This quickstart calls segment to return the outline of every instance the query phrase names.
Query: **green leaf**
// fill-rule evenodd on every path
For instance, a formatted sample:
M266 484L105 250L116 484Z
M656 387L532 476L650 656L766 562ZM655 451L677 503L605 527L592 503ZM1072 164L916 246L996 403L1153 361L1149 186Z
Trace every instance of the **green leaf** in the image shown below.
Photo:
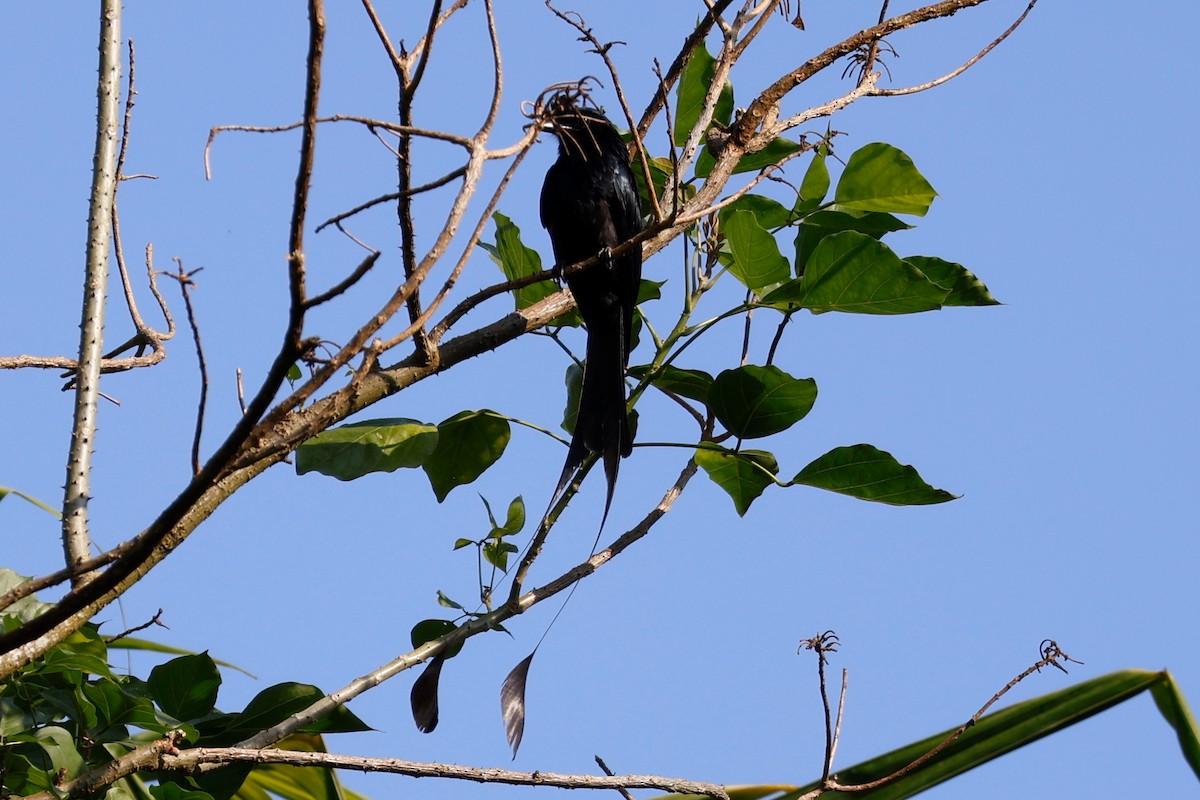
M456 629L455 623L449 620L437 619L427 619L419 622L411 628L410 639L414 649L426 643L440 638ZM462 650L463 642L459 641L439 655L446 659L454 657Z
M790 268L786 259L781 255L775 237L761 225L752 211L740 210L730 215L722 229L729 243L732 257L730 272L752 292L787 280L790 276Z
M962 265L935 257L911 256L904 259L917 268L930 280L950 292L943 302L943 306L984 306L1000 304L980 279Z
M512 223L511 219L499 212L494 212L492 216L496 226L496 241L494 245L482 242L478 245L486 250L508 280L514 280L541 272L543 268L540 256L537 252L523 244L519 227ZM538 282L514 291L516 309L523 309L557 292L559 288L555 282L547 280Z
M108 680L100 680L82 685L82 692L95 715L95 721L92 725L93 731L92 739L125 738L126 732L110 732L112 736L96 733L114 726L118 726L123 723L129 710L130 700L116 683Z
M785 430L808 414L817 398L817 387L813 379L796 379L774 366L747 365L722 372L715 378L709 394L708 405L716 416L729 432L740 439L749 439L767 436Z
M483 556L488 563L505 572L507 571L507 561L509 553L515 553L519 551L516 545L502 540L489 540L482 548Z
M810 463L793 479L792 484L800 484L828 490L866 500L894 505L917 505L941 503L956 499L955 495L927 484L912 466L900 464L892 455L867 444L859 444L834 449Z
M299 364L294 364L289 367L286 377L289 382L294 382L300 380L303 374Z
M526 512L523 497L517 496L510 503L507 509L505 523L501 526L496 525L494 521L489 537L498 538L519 533L524 527L526 520Z
M774 199L759 195L751 194L746 194L720 210L718 215L723 229L733 214L739 211L747 211L751 213L762 228L770 230L780 228L787 225L792 217L792 212L786 207Z
M423 466L438 501L442 502L453 488L473 482L501 457L510 439L511 434L509 422L492 411L485 409L476 411L462 411L438 424L436 446L425 460Z
M168 714L180 720L194 720L206 715L213 710L222 680L216 665L206 652L200 654L180 657L154 667L151 671L147 684L156 703Z
M832 311L874 314L894 314L913 313L939 309L949 292L931 281L913 265L902 260L884 244L864 234L848 231L825 237L813 253L800 280L788 282L765 296L762 301L767 304L794 303L818 313Z
M52 770L67 779L78 776L85 769L85 760L77 748L74 737L64 728L57 726L47 726L37 731L34 735L36 740L50 760Z
M270 800L273 796L286 800L367 800L363 796L353 792L340 784L335 770L325 768L301 767L282 764L266 764L256 766L234 796L235 800ZM321 736L293 735L273 746L278 749L306 752L328 752Z
M1200 729L1187 703L1170 673L1165 671L1158 673L1161 679L1150 687L1156 705L1163 717L1175 730L1183 755L1195 774L1200 778Z
M112 680L116 679L109 666L106 645L100 638L93 627L86 627L72 633L61 643L47 653L40 671L48 674L53 673L68 676L72 683L81 684L85 675L89 674L101 676Z
M36 599L36 595L27 595L0 611L0 622L8 620L8 624L15 627L18 622L27 622L51 608L53 604L42 602ZM21 575L13 570L5 567L0 567L0 595L31 579L27 576ZM0 630L9 630L6 626L0 625Z
M44 502L30 495L10 487L0 486L0 501L10 494L18 497L44 510L56 518L61 520L61 512Z
M374 472L391 472L400 468L420 467L436 447L439 434L436 426L405 418L386 418L353 423L328 430L313 437L299 446L296 452L296 470L298 475L314 471L342 480L352 480Z
M778 463L771 452L756 450L734 451L712 445L697 448L695 455L696 463L707 473L711 480L729 494L740 517L744 516L751 504L767 486L774 483L774 477L778 472Z
M800 195L795 205L794 212L798 214L807 214L813 212L822 204L830 186L830 177L824 152L819 149L814 154L800 186Z
M683 146L699 118L704 105L704 99L712 83L715 70L715 60L704 46L696 49L684 69L680 78L676 97L675 146ZM731 119L734 103L732 86L727 81L722 88L714 109L713 122L726 126Z
M650 383L662 391L704 403L706 404L714 377L700 370L684 369L667 365L660 368L658 373ZM629 374L641 381L649 372L649 365L638 365L629 369Z
M842 231L851 230L879 239L888 233L914 227L905 223L893 215L882 212L871 212L825 209L807 215L799 226L795 240L796 259L795 272L796 276L802 276L811 254L825 237Z
M441 606L458 610L465 610L463 606L449 597L442 590L437 590L436 597L438 604Z
M277 724L308 707L326 695L316 686L293 682L285 682L267 688L254 697L242 712L233 718L227 735L241 737L264 730ZM339 706L327 717L302 728L301 732L307 733L328 732L359 732L371 729L344 706Z
M836 203L843 208L911 214L924 216L937 193L916 168L911 159L899 149L884 143L872 143L864 146L852 154L839 180L835 194Z

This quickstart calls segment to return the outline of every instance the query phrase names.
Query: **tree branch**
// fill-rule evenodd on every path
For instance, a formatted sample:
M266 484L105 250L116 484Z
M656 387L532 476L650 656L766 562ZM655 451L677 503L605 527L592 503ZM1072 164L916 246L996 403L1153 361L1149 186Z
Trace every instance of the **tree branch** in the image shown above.
M79 360L74 379L75 389L74 419L67 463L63 506L62 537L66 566L75 567L88 559L90 547L88 527L88 503L90 499L90 478L98 412L99 384L103 351L104 303L108 280L108 258L111 241L113 207L117 181L118 110L120 97L120 73L121 9L119 0L104 0L101 7L96 130L89 212L85 280L83 295ZM81 586L89 580L87 574L77 574L71 579L74 586Z

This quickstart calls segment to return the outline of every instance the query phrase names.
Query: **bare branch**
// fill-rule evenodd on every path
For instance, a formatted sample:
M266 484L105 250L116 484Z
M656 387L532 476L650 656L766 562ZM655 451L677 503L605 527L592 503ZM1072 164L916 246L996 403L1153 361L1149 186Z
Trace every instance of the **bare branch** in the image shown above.
M470 138L442 131L406 127L392 122L353 115L339 115L316 118L316 123L343 122L352 122L363 125L369 129L384 129L396 134L428 138L448 142L469 149L474 145ZM278 133L301 128L307 123L300 121L283 125L273 126L224 125L211 128L204 150L204 159L206 180L212 178L210 162L211 150L217 135L222 132L232 131L258 133Z
M195 748L162 757L162 766L168 770L178 769L187 771L204 764L248 763L255 764L271 763L357 770L367 772L381 772L418 777L436 777L486 783L596 790L651 789L679 794L692 794L728 800L728 795L720 785L649 775L627 775L605 776L563 774L543 771L521 772L498 768L485 768L446 764L417 762L388 758L375 758L314 752L279 750L255 750L236 748Z
M200 459L200 449L209 383L207 368L199 329L191 299L190 289L195 285L191 277L201 271L203 267L191 272L185 272L181 258L176 257L172 259L177 264L177 274L164 273L178 282L182 296L197 356L200 379L200 387L191 454L191 463L193 475L198 474L201 468Z
M323 293L307 300L307 308L312 308L339 296L348 290L370 271L377 261L381 253L373 250L346 278Z

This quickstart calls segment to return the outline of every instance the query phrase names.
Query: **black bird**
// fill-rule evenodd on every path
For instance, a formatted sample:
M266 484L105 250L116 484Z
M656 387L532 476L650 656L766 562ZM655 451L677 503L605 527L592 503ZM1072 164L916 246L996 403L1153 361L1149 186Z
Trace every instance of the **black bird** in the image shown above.
M632 437L626 409L625 375L632 341L632 327L642 268L641 247L635 247L616 257L609 252L643 229L639 195L630 166L629 151L617 130L601 112L575 104L576 95L564 92L551 97L542 128L558 137L559 157L546 174L540 201L541 222L549 233L557 267L562 268L600 254L600 263L565 276L587 331L586 357L578 412L564 469L554 496L558 496L590 452L602 455L607 481L605 519L612 500L620 459L631 453Z

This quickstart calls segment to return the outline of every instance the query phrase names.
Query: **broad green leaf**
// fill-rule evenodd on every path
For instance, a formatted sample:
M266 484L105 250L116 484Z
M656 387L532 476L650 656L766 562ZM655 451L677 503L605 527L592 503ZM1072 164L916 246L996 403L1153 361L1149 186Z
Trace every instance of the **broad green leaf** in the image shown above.
M417 623L410 631L410 640L414 649L428 642L439 638L455 630L457 626L451 620L433 619L426 619ZM445 659L454 657L462 650L463 642L459 641L440 654Z
M949 292L928 279L914 266L902 260L884 244L864 234L847 231L825 237L810 257L802 279L784 284L763 298L764 303L795 303L816 313L838 311L851 313L888 314L913 313L939 309Z
M93 628L88 627L78 630L71 634L60 644L48 652L39 671L45 673L70 674L71 681L81 683L84 676L90 674L116 680L108 663L107 648Z
M696 449L695 461L707 473L711 480L729 494L740 517L744 516L751 504L767 486L774 483L774 477L778 472L778 464L772 453L760 450L749 450L735 451L710 445Z
M540 255L534 250L525 246L521 239L520 229L506 216L499 212L493 212L493 219L496 225L496 244L480 242L480 246L486 250L508 280L513 280L535 274L543 270ZM516 309L523 309L558 291L558 286L552 281L541 281L514 291Z
M63 777L69 779L77 776L84 770L85 760L77 748L74 737L64 728L52 725L39 729L34 735L35 739L49 757L52 769Z
M747 211L751 213L762 228L770 230L780 228L787 225L792 217L792 212L786 207L774 199L759 195L747 193L719 211L719 218L723 228L732 215L739 211Z
M795 239L795 250L796 254L795 271L796 276L802 276L811 254L825 237L842 231L853 230L879 240L888 233L913 227L893 215L882 212L869 212L833 209L823 209L807 215L798 227Z
M856 497L860 499L896 505L917 505L941 503L956 499L955 495L927 484L912 466L900 464L893 456L870 445L859 444L834 449L809 464L793 479L792 483L806 485Z
M504 572L507 572L507 562L509 554L518 552L519 548L514 544L501 540L490 540L484 544L482 550L483 556L488 563Z
M935 257L911 256L904 260L916 267L930 280L950 292L943 302L943 306L983 306L1000 304L980 279L962 265Z
M794 212L799 215L808 214L815 211L823 202L830 186L830 176L825 160L825 153L818 149L808 167L800 188L800 195L795 205Z
M93 726L93 739L107 739L108 735L95 735L95 729L104 729L125 723L131 700L114 681L100 680L82 685L82 692L96 717ZM111 738L125 738L125 733L117 733Z
M324 693L315 686L293 682L285 682L267 688L254 697L242 712L233 719L228 730L230 735L243 736L264 730L283 721L293 714L303 710L324 697ZM343 705L325 718L300 729L305 733L334 732L359 732L371 729Z
M674 394L706 404L713 379L708 373L698 370L678 368L668 365L661 368L651 384L662 391ZM640 381L649 373L649 365L641 365L630 368L629 373Z
M439 430L436 426L405 418L386 418L353 423L328 430L313 437L299 446L296 452L296 470L298 475L314 471L342 480L352 480L374 472L391 472L400 468L420 467L437 446Z
M10 494L18 497L44 510L56 518L61 519L61 512L48 504L28 494L9 487L0 486L0 501Z
M424 461L423 466L438 501L442 502L453 488L473 482L501 457L510 439L511 433L509 422L492 411L485 409L476 411L463 411L438 424L436 446Z
M788 156L802 149L802 145L795 141L781 137L777 137L761 150L743 155L732 171L734 174L757 171L778 163ZM706 147L697 158L694 172L697 177L704 178L709 176L717 160Z
M41 602L33 595L29 595L0 610L0 621L7 620L8 626L0 626L0 629L7 630L21 622L27 622L52 607L53 604ZM31 579L27 576L21 575L13 570L5 567L0 567L0 594L5 593Z
M301 368L299 364L294 364L289 367L286 377L289 382L295 382L301 379L303 375Z
M715 60L704 46L696 49L685 66L679 81L676 102L676 116L674 132L676 146L683 146L699 118L704 105L704 99L712 83L715 69ZM722 88L714 108L713 121L723 126L729 124L733 109L733 88L727 81Z
M747 365L722 372L715 378L709 394L708 406L729 432L740 439L749 439L767 436L785 430L808 414L817 398L817 387L813 379L796 379L774 366Z
M937 193L920 173L907 155L893 146L883 143L872 143L864 146L852 154L839 180L835 194L836 203L845 208L861 210L911 214L921 216L926 213Z
M12 792L18 796L30 795L40 791L53 792L55 787L54 773L43 751L35 745L23 743L10 743L6 748L2 764L4 768L3 779L4 790Z
M746 210L739 210L730 215L723 225L722 230L729 242L732 259L729 271L752 292L788 280L791 271L788 262L780 253L777 242L772 234L760 225L753 212Z
M180 657L152 668L147 684L155 701L167 714L184 721L198 719L213 710L222 680L216 665L206 652L196 655Z
M526 521L525 505L521 496L517 496L510 503L507 510L504 525L496 525L494 521L489 537L496 538L517 534L523 529Z
M233 800L267 800L276 797L286 800L367 800L363 796L355 793L340 784L335 770L322 768L292 766L281 764L263 764L255 767L236 794ZM293 735L274 745L278 749L306 752L328 752L321 736Z

